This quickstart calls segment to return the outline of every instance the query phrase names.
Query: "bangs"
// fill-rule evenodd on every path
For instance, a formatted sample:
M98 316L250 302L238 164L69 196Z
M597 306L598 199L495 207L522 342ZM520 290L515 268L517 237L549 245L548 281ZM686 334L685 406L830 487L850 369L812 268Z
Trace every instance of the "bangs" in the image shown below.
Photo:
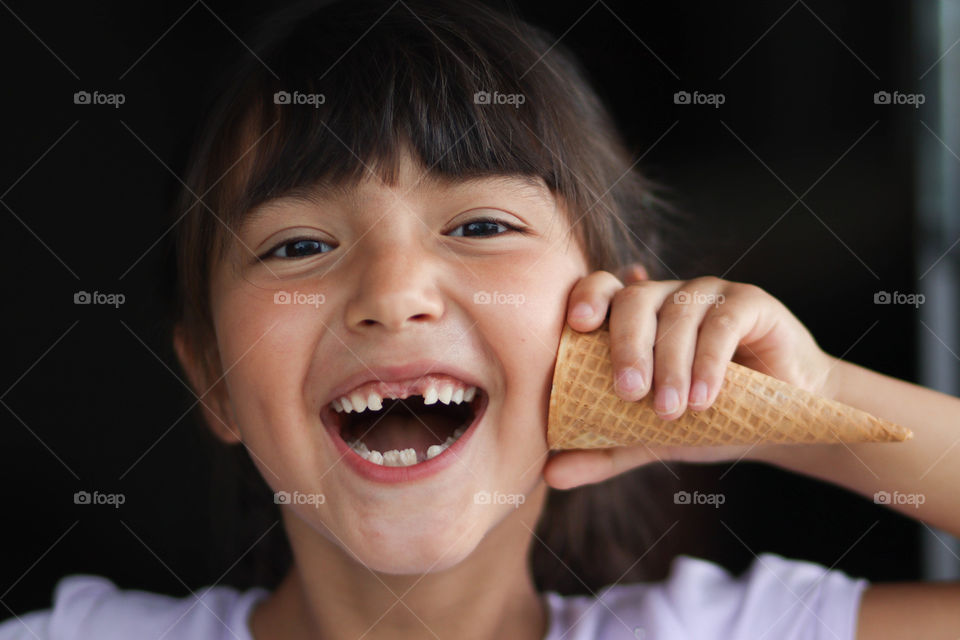
M189 153L185 181L171 212L175 236L177 318L190 328L190 340L216 356L209 302L212 270L239 239L238 232L249 213L268 201L285 196L346 192L368 178L396 187L403 159L409 155L430 181L446 184L488 177L520 178L549 188L569 226L569 240L580 244L591 270L614 271L628 261L641 262L657 278L662 231L682 231L678 225L670 225L651 184L637 170L608 113L576 60L557 39L513 16L502 15L486 7L457 0L429 4L424 0L397 2L346 0L332 4L313 1L271 14L248 39L253 45L208 88L206 112Z
M294 27L259 56L263 63L246 64L247 79L227 101L222 123L236 123L222 128L217 143L220 166L209 169L226 177L211 190L211 204L235 230L248 211L273 198L319 190L346 190L367 177L395 186L402 156L409 153L431 178L441 182L510 175L542 180L553 193L575 200L579 189L577 178L566 168L573 153L568 125L579 118L570 95L563 97L565 81L549 66L555 61L542 55L549 46L534 33L521 34L516 26L474 7L470 12L498 22L497 28L447 29L435 9L397 3L392 7L376 2L315 12L297 20ZM505 28L516 36L507 48L501 38Z

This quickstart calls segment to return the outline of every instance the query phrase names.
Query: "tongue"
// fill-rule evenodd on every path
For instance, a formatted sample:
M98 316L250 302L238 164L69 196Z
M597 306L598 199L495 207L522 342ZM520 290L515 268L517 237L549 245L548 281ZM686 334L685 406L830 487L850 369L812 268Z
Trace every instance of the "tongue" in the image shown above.
M437 413L426 413L415 416L406 411L392 411L375 422L377 423L364 434L362 430L357 434L369 449L381 452L411 448L420 453L425 453L429 446L443 443L458 425L453 424L450 416Z

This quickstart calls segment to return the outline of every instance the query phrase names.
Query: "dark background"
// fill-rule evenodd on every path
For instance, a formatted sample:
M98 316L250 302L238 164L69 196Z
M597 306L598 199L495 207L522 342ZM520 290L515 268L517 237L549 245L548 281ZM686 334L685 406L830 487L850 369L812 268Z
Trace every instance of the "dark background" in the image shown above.
M124 586L179 594L217 580L238 560L206 524L211 471L206 446L188 409L194 399L177 378L156 292L160 253L153 244L170 228L167 211L199 113L202 91L226 58L250 55L241 40L272 2L203 2L9 4L0 10L0 56L4 86L0 188L5 351L0 379L0 444L5 527L0 569L0 617L49 605L54 583L69 572L104 574ZM827 352L899 378L916 381L916 313L911 306L874 306L874 291L914 291L914 139L927 134L920 122L931 107L874 105L875 90L919 91L909 4L898 2L830 2L811 0L739 3L517 2L519 14L562 38L582 58L647 174L669 186L673 203L695 215L685 253L665 262L681 278L710 274L760 285L781 300L803 321ZM715 486L728 497L723 509L691 508L689 519L706 523L676 543L678 550L705 556L738 571L763 550L817 562L877 581L919 578L918 524L843 490L756 464L683 469L690 487ZM74 91L123 92L127 102L118 109L72 104ZM125 294L122 308L73 305L73 293L80 290ZM73 493L80 490L124 493L123 507L74 505ZM679 90L725 94L721 108L673 104Z

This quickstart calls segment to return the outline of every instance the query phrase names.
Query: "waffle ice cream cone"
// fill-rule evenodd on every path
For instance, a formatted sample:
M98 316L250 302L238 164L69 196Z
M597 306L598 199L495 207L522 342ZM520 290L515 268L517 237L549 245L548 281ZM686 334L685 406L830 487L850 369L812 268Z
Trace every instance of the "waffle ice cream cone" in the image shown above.
M704 411L687 410L677 419L670 421L661 420L653 409L653 392L638 401L623 401L615 393L607 325L589 333L580 333L565 324L558 353L549 406L547 439L550 449L587 449L639 445L707 446L764 442L775 443L894 442L910 439L913 435L909 429L877 418L861 410L816 395L798 387L733 362L729 363L721 389L714 403Z

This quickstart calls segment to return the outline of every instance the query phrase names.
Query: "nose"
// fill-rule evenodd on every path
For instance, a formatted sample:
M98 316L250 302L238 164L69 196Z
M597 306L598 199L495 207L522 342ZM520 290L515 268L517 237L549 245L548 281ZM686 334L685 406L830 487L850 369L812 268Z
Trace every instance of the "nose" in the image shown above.
M360 272L359 278L355 281L356 291L347 304L345 321L352 330L363 330L379 326L391 331L399 331L412 323L436 321L442 316L443 302L435 284L436 265L423 255L423 249L414 242L402 240L398 232L386 241L370 239L367 247L357 247L356 251L363 251L356 262Z

